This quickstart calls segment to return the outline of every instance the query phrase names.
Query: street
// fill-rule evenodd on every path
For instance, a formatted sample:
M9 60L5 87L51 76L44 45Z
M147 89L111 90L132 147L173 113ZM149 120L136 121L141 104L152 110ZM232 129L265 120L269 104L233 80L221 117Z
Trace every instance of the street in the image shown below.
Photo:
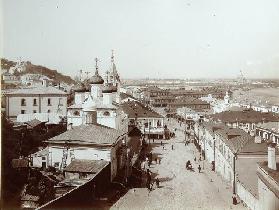
M214 172L211 171L210 166L207 162L199 161L200 153L195 149L193 142L186 146L184 145L184 135L180 129L176 131L176 137L169 140L163 140L164 148L160 144L161 140L150 141L152 145L152 153L157 155L161 160L161 164L156 164L153 157L153 161L150 170L157 175L155 178L159 178L161 187L157 188L154 183L153 190L149 192L147 188L135 188L130 190L112 206L112 209L204 209L208 210L241 209L245 209L242 204L234 205L232 203L232 189L222 181L220 177ZM187 160L190 160L194 168L194 172L185 169L185 165ZM172 119L172 123L167 122L169 128L179 127L179 124ZM201 167L201 173L198 172L198 167L199 163ZM196 162L194 161L194 157L196 157ZM183 125L179 128L183 129ZM174 149L172 151L172 144Z

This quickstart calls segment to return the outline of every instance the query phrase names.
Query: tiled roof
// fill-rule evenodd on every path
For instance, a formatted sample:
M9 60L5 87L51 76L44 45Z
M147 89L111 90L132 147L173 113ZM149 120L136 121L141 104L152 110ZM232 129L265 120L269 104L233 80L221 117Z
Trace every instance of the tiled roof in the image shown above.
M67 131L46 141L46 142L53 143L65 143L66 140L69 144L73 143L80 144L93 144L106 145L110 145L114 144L117 140L119 136L120 136L126 133L125 132L104 126L97 124L99 125L84 125L73 127L73 129Z
M248 191L252 194L257 198L258 198L258 185L257 166L257 162L261 161L264 159L262 158L238 158L236 161L236 165L237 181L241 183L246 189Z
M74 159L64 170L64 171L71 172L78 172L93 173L95 174L100 172L103 168L109 164L109 162L108 161L100 160L90 160Z
M163 118L163 116L162 116L153 110L149 109L148 108L143 106L141 103L133 101L129 102L126 102L121 105L122 110L127 114L128 114L128 118Z
M249 109L250 110L236 111L227 111L211 115L211 116L213 119L214 120L219 120L223 122L231 122L229 123L237 122L250 123L248 122L255 123L256 123L264 121L279 121L279 116L278 114L270 113L265 113L259 112Z
M266 142L260 143L256 143L253 141L249 141L241 150L239 154L240 154L244 155L249 154L266 155L267 156L268 147L268 143ZM276 154L278 154L278 152L276 149Z
M244 131L238 128L231 128L221 123L216 124L212 122L207 122L209 123L204 123L205 127L210 134L213 135L214 132L216 136L217 135L220 136L225 144L233 151L231 152L237 153L241 152L242 148L248 143L252 141L253 143L254 141L253 137L252 137Z
M39 94L41 95L46 94L55 94L60 95L64 95L68 94L51 86L43 87L45 86L39 86L41 87L30 88L18 89L14 91L7 93L7 95L17 95L22 94L22 95Z
M124 93L123 94L121 91L120 96L122 100L127 98L131 98L135 100L138 100L131 95Z

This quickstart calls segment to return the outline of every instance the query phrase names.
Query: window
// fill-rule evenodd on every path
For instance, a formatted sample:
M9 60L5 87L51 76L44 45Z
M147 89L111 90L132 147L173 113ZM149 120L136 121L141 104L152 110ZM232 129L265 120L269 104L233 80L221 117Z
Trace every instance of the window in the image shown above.
M26 99L21 99L21 106L26 106Z
M33 113L37 113L37 111L35 110L33 110Z
M49 110L46 112L50 113L52 111Z
M48 106L51 106L51 100L52 99L48 98Z
M102 114L105 116L110 116L110 113L107 111L106 111Z
M46 157L42 157L42 160L46 160Z
M79 174L79 178L82 179L83 178L87 178L87 173L81 172Z
M21 110L21 114L25 114L27 112L25 110Z
M80 114L80 112L76 110L76 111L73 112L74 117L75 116L79 116Z
M148 126L148 123L144 123L145 128L149 127Z
M59 106L63 106L62 102L62 98L59 98Z
M33 106L37 106L37 99L33 99Z
M55 162L54 165L54 167L58 168L59 166L59 162Z

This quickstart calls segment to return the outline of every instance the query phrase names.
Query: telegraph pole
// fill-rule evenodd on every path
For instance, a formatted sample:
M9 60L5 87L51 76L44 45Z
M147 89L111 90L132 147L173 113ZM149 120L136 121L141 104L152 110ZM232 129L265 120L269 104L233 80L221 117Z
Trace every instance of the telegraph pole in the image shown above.
M185 127L184 131L185 137L185 145L186 143L186 139L187 141L186 137L186 133L187 135L186 130L187 127L186 122L186 107L184 107L183 111L184 109L184 113Z

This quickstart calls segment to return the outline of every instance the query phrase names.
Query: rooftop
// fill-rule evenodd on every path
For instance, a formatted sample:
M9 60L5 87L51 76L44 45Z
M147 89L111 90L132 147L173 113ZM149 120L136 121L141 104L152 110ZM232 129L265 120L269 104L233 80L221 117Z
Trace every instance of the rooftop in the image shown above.
M45 122L41 122L41 121L37 119L33 119L33 120L25 122L25 125L26 123L29 128L33 128Z
M134 101L129 101L131 102L126 102L121 105L122 108L125 113L128 114L128 118L163 118L163 116L162 116L156 112L155 111L143 106L141 103Z
M65 141L70 144L83 144L108 145L112 145L117 141L118 137L125 134L125 132L111 128L101 125L97 124L99 125L83 125L75 127L72 129L65 132L46 141L46 142L51 143L65 143Z
M102 160L88 160L78 159L74 159L64 170L64 171L71 172L77 172L92 173L96 174L96 173L100 172L103 168L109 164L109 162Z
M256 123L266 121L279 121L279 115L277 114L271 113L267 112L269 113L258 112L250 109L245 109L247 110L239 111L227 111L210 115L213 119L214 120L219 120L223 122L227 122L231 123L235 122L252 123Z
M279 164L277 161L277 170L273 170L268 167L268 165L267 161L260 161L262 162L258 162L259 170L260 168L263 172L264 170L264 174L268 175L270 178L274 180L273 184L271 185L269 181L265 181L263 176L258 171L258 175L261 180L267 185L268 185L269 189L270 189L275 193L278 198L279 196L279 190L278 192L279 186ZM277 160L278 162L278 159Z
M120 94L120 98L123 100L127 98L131 98L135 100L138 100L131 95L121 92Z
M30 95L34 94L39 95L50 94L60 95L64 95L68 94L62 91L57 89L57 88L51 86L43 87L45 86L41 86L39 87L30 88L18 89L8 93L5 94L8 95Z
M241 184L251 193L256 197L258 198L258 177L256 171L257 173L257 162L262 161L264 160L261 158L238 158L236 162L236 170L238 179Z

